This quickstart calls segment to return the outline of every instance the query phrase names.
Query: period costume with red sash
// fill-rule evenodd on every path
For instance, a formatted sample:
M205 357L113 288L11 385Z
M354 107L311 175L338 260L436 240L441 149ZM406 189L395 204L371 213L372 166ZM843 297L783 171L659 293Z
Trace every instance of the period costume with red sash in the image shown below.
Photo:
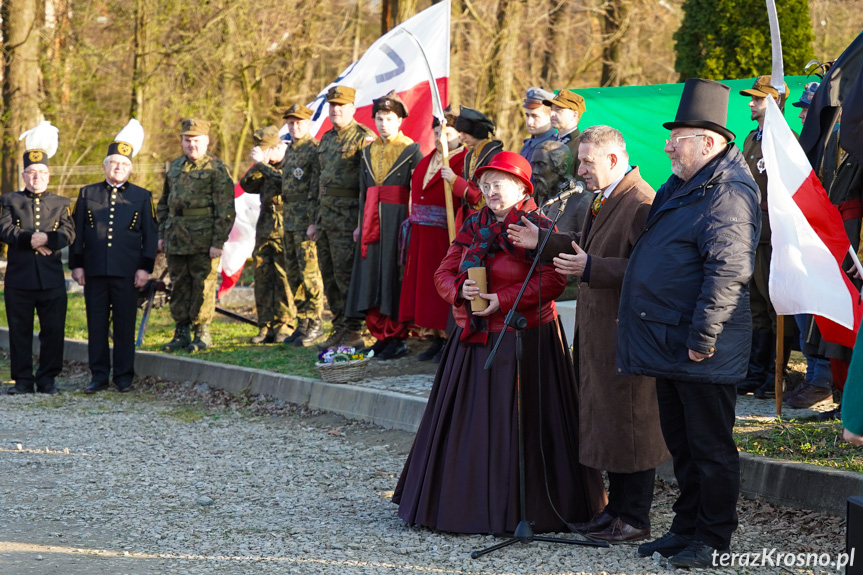
M450 305L438 293L434 286L434 274L446 254L449 244L445 207L445 186L440 174L442 160L438 151L434 151L419 162L411 181L411 210L403 235L407 253L400 303L399 318L401 322L416 325L423 328L442 330L446 328ZM451 153L449 160L450 168L457 173L462 173L467 150L463 147Z
M400 133L386 143L380 137L362 151L360 185L360 235L357 243L350 287L347 294L346 313L349 317L365 317L368 329L377 340L406 339L408 330L399 320L399 305L402 271L399 255L399 233L402 222L407 220L411 174L422 158L419 145Z

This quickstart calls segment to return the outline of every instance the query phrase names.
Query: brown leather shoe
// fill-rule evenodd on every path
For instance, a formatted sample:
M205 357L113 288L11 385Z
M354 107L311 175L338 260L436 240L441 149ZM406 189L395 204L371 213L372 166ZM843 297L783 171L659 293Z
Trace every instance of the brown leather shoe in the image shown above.
M805 388L799 393L788 399L785 403L787 406L795 409L810 408L825 401L832 400L833 396L831 388L825 388L816 386L809 384L805 384Z
M609 527L616 519L610 515L603 510L603 511L596 515L589 521L585 523L579 523L572 526L577 532L584 534L590 534L602 531Z
M636 528L623 521L616 517L611 524L604 530L590 534L592 538L598 539L611 542L625 542L643 540L650 536L650 528L640 529Z

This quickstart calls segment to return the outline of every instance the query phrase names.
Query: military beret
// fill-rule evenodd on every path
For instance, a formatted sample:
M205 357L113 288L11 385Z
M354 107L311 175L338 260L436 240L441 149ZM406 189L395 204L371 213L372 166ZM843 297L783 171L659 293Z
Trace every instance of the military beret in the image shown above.
M209 135L210 126L209 122L192 118L182 119L182 126L180 135L196 136L205 135Z
M582 96L568 89L563 89L556 92L554 98L543 100L543 104L549 107L553 105L578 112L580 118L586 110L585 100Z
M493 134L495 130L495 125L487 116L476 110L462 106L460 106L460 112L455 122L455 128L460 132L466 133L479 139L483 139L487 138L489 134Z
M279 145L282 141L279 135L278 130L275 126L268 126L256 130L253 134L253 139L256 145L262 149L266 149L273 148Z
M541 88L536 87L532 87L527 90L523 105L523 108L529 109L533 109L541 107L544 105L544 100L551 100L554 96L554 94Z
M740 91L740 95L747 96L752 96L762 98L769 96L772 96L779 103L779 92L771 83L771 75L765 75L757 78L752 88ZM785 98L788 94L788 87L786 82L785 85Z
M372 116L375 116L378 111L391 111L403 119L409 116L407 107L395 91L391 90L388 94L380 98L373 100Z
M293 104L284 114L282 119L295 118L302 120L310 119L313 115L313 111L307 107L303 105L297 104Z
M332 86L327 92L326 98L328 103L337 104L353 104L355 100L356 89L345 86Z
M809 108L816 92L820 85L818 82L811 82L806 85L802 94L799 101L792 104L793 106L801 108Z

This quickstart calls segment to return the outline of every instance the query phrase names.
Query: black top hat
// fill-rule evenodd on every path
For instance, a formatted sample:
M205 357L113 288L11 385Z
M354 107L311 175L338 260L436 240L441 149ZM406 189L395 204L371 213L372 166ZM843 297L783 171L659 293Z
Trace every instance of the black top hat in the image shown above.
M663 123L664 127L669 130L680 127L689 127L709 129L722 135L728 141L735 140L735 134L726 128L730 89L727 85L709 80L697 78L686 79L675 121Z

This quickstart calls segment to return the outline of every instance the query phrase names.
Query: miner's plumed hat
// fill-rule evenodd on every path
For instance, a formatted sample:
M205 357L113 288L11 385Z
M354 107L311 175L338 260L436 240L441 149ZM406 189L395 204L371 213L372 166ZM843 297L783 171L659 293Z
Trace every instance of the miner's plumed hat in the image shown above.
M391 111L401 118L405 118L409 115L407 107L395 91L391 90L389 93L382 97L373 100L372 115L374 117L378 111Z
M143 144L144 136L144 131L142 126L139 121L135 119L131 119L123 129L118 133L113 142L109 144L106 156L117 155L121 155L131 159L138 154Z
M533 184L531 183L532 169L530 163L521 155L513 152L503 151L494 156L488 165L477 168L475 175L478 179L484 171L493 170L498 170L513 175L524 183L526 187L525 192L528 194L533 194Z
M730 88L726 85L715 81L697 78L686 79L675 120L662 125L669 130L680 127L688 127L708 129L721 134L728 141L734 140L735 134L726 128Z
M495 125L487 116L476 110L462 106L460 106L459 116L456 118L455 125L456 130L470 135L478 139L484 139L495 132Z
M332 86L327 92L326 99L328 103L335 104L353 104L355 100L356 90L353 88L345 86Z
M295 104L286 110L283 116L283 120L284 119L294 118L302 120L306 120L311 118L313 114L312 110L305 106L300 104Z
M253 139L256 145L262 149L274 148L282 143L278 130L275 126L267 126L256 130L253 134Z
M183 120L180 135L196 136L209 135L210 123L206 121L193 118L188 118Z
M23 158L24 168L37 163L48 165L48 160L55 155L58 147L58 128L54 126L48 121L42 121L38 125L31 129L24 132L18 139L25 141L25 152Z

